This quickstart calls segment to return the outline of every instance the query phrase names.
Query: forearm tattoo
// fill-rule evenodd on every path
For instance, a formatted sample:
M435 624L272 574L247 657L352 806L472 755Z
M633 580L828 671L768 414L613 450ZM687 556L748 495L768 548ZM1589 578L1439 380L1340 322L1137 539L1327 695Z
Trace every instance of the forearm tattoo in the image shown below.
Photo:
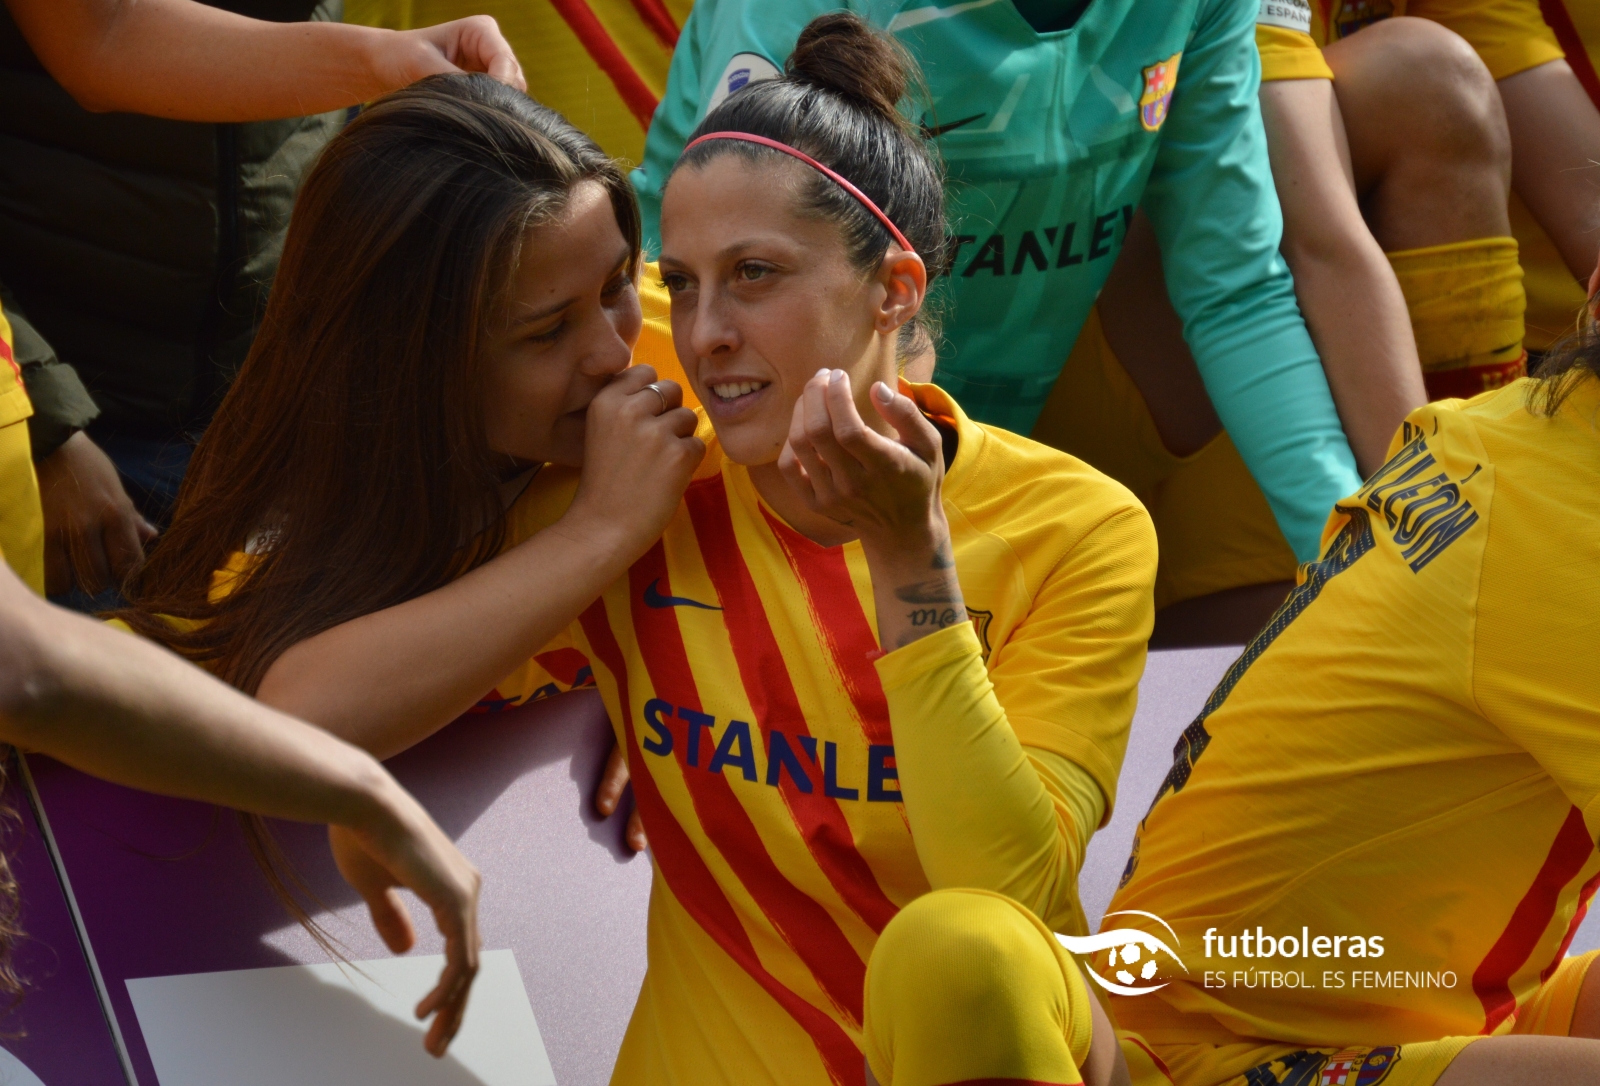
M940 630L966 619L959 583L951 572L944 575L897 588L894 593L901 602L914 605L905 615L913 630ZM954 563L949 543L945 541L935 550L931 564L932 569L953 571ZM898 640L898 645L903 646L917 639L920 633L907 633Z

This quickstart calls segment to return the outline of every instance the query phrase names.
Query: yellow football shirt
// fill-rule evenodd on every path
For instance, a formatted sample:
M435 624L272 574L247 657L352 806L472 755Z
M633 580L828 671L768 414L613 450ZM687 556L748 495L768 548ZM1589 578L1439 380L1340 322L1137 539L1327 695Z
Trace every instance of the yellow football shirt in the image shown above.
M1600 381L1585 377L1553 418L1536 411L1541 385L1528 379L1469 401L1442 401L1414 411L1396 438L1389 462L1330 515L1321 560L1304 567L1298 588L1218 687L1175 748L1174 765L1143 822L1112 910L1143 909L1172 925L1186 969L1153 995L1115 999L1117 1021L1156 1046L1276 1041L1310 1047L1397 1044L1500 1029L1558 967L1600 876L1600 418Z
M13 569L37 593L44 593L43 521L26 420L34 413L23 382L21 370L14 358L11 324L0 311L0 549Z
M943 487L955 557L970 619L887 655L878 654L871 580L859 544L825 549L793 531L760 500L745 468L725 458L708 429L709 454L662 539L583 615L569 637L500 685L483 708L498 708L595 679L629 761L655 864L647 974L615 1074L615 1082L860 1082L864 976L875 939L896 911L966 862L1011 864L1028 883L1039 855L973 857L970 840L1005 800L997 794L961 791L964 781L998 779L986 766L995 732L1007 729L1044 771L1051 757L1065 760L1097 785L1110 812L1152 618L1155 545L1147 514L1124 488L1066 454L970 420L938 388L907 385L926 411L954 426L959 446ZM573 474L552 470L516 510L512 536L525 537L560 514ZM1036 899L1057 905L1047 923L1082 932L1072 863ZM912 784L951 794L942 826L902 800L901 770Z
M693 0L370 0L345 0L345 22L396 29L423 27L467 16L487 14L495 18L522 65L530 96L559 112L598 143L609 154L636 164L642 160L645 134L665 87L672 54Z

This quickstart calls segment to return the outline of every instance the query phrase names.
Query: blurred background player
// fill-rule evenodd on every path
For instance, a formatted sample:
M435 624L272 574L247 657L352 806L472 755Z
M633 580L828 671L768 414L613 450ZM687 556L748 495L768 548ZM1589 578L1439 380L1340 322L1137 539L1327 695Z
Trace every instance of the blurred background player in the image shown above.
M849 6L894 35L919 60L928 81L928 100L908 103L949 164L955 262L936 293L945 295L936 380L982 420L1059 443L1060 433L1041 418L1064 363L1120 248L1137 240L1136 206L1147 211L1162 257L1176 269L1170 285L1198 366L1172 395L1178 427L1212 431L1174 454L1153 425L1136 434L1109 423L1129 413L1111 398L1140 396L1127 377L1101 379L1093 395L1070 395L1126 455L1090 461L1128 484L1151 509L1163 541L1157 605L1244 589L1238 637L1248 636L1281 599L1294 567L1261 569L1260 546L1238 544L1235 522L1309 557L1317 523L1341 487L1358 478L1321 364L1296 308L1291 280L1277 251L1280 223L1256 101L1255 4L1231 0L1173 5L1130 0L931 5L866 0ZM691 12L636 180L650 237L663 179L698 118L744 84L776 75L804 22L833 4L716 0ZM1208 444L1206 455L1231 456L1244 485L1201 491L1184 483L1183 468ZM907 371L926 376L926 360ZM1217 415L1231 433L1218 437Z
M1493 150L1495 158L1509 153L1513 191L1509 202L1510 233L1516 239L1526 274L1526 347L1539 352L1571 329L1585 297L1581 286L1590 272L1600 222L1600 79L1594 65L1600 47L1600 6L1566 0L1311 0L1309 5L1264 1L1259 30L1265 80L1335 79L1338 104L1356 162L1355 172L1369 224L1392 258L1411 307L1425 369L1461 368L1449 356L1465 352L1469 366L1491 366L1478 376L1438 374L1433 383L1438 395L1475 392L1491 379L1493 358L1474 364L1480 332L1456 333L1453 343L1444 311L1460 306L1435 300L1447 297L1469 301L1475 293L1509 321L1509 278L1502 269L1508 258L1487 234L1474 257L1464 238L1451 266L1448 249L1395 250L1416 238L1385 236L1449 213L1449 204L1426 205L1447 193L1439 174L1423 168L1428 161L1458 172L1473 141L1460 141L1461 123L1448 123L1451 116L1471 116L1481 98L1481 73L1462 62L1452 41L1425 34L1418 24L1401 16L1416 16L1455 31L1476 53L1497 85L1509 132L1509 146ZM1386 203L1402 189L1417 193L1390 214L1366 205L1375 192ZM1355 36L1368 26L1377 34Z
M1296 296L1323 361L1362 473L1381 465L1390 435L1407 413L1434 394L1500 384L1522 372L1522 294L1517 252L1505 215L1512 154L1491 74L1457 35L1424 19L1392 19L1320 51L1309 34L1311 9L1271 2L1262 5L1257 34L1263 68L1261 106L1284 223L1281 251L1294 273ZM1238 640L1247 639L1289 588L1295 559L1267 517L1256 486L1222 437L1216 416L1195 409L1197 384L1180 325L1165 297L1159 254L1139 219L1034 434L1111 470L1145 499L1168 539L1182 539L1187 552L1163 557L1158 644L1213 639L1219 626ZM1269 580L1273 582L1218 593L1217 588ZM1219 503L1231 511L1225 520L1213 516Z
M1513 159L1511 225L1520 247L1528 298L1527 347L1539 353L1570 331L1583 303L1600 227L1600 79L1595 67L1600 56L1600 5L1581 0L1429 0L1410 11L1452 27L1473 45L1497 81L1510 128Z
M666 86L670 60L693 0L344 0L344 20L349 23L403 30L476 14L491 15L518 56L528 58L526 90L532 98L563 115L611 155L634 165L642 160L645 134Z
M521 86L521 70L490 19L476 18L405 33L338 25L338 0L236 0L228 6L258 19L184 0L9 0L0 15L0 83L6 91L0 122L0 290L15 332L14 353L34 405L29 434L41 488L49 591L106 589L137 561L174 498L193 442L248 349L274 272L298 178L350 107L437 71L483 70Z

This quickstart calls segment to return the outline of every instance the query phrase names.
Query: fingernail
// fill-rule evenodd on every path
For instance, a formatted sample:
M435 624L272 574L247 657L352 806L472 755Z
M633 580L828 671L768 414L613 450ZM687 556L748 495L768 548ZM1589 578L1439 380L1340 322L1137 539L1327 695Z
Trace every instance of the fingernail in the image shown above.
M846 375L844 371L840 369L835 369L831 371L829 379L830 383L837 384L843 381Z
M820 368L814 376L815 377L822 377L826 378L830 373L829 368Z
M883 402L888 403L893 401L895 393L886 382L880 381L876 383L875 388L879 397Z

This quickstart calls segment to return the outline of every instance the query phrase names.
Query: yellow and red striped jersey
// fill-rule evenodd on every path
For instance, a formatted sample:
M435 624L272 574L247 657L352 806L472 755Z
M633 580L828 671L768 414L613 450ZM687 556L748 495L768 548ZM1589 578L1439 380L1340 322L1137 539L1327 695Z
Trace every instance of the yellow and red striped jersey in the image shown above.
M0 311L0 428L20 421L32 416L32 406L27 394L20 366L15 359L12 328L3 311Z
M517 703L593 677L627 756L656 867L649 922L649 967L613 1081L672 1083L860 1083L864 969L879 933L900 907L930 888L923 863L962 842L914 840L901 794L895 739L911 754L908 733L997 702L1023 747L1070 759L1097 784L1111 806L1150 627L1155 548L1148 517L1127 490L1072 457L1000 430L972 423L940 389L906 385L924 409L954 430L959 444L942 492L970 624L956 625L884 656L878 652L872 585L860 546L822 547L794 531L761 501L745 468L725 458L708 428L708 455L662 539L584 614L567 638L499 686L484 708ZM512 535L522 539L558 516L572 490L572 473L553 472L515 509Z
M1585 377L1553 417L1540 410L1540 385L1528 378L1469 401L1442 401L1414 411L1395 440L1390 461L1330 515L1321 559L1304 567L1298 587L1221 683L1176 747L1173 766L1144 819L1112 908L1157 914L1177 933L1187 971L1148 997L1114 999L1116 1019L1157 1046L1280 1042L1311 1047L1391 1045L1500 1030L1557 969L1600 879L1600 530L1600 380Z
M396 29L411 29L477 14L493 15L522 64L530 96L562 114L597 142L609 154L636 164L642 159L645 133L666 84L671 55L693 0L471 0L345 0L345 22Z

